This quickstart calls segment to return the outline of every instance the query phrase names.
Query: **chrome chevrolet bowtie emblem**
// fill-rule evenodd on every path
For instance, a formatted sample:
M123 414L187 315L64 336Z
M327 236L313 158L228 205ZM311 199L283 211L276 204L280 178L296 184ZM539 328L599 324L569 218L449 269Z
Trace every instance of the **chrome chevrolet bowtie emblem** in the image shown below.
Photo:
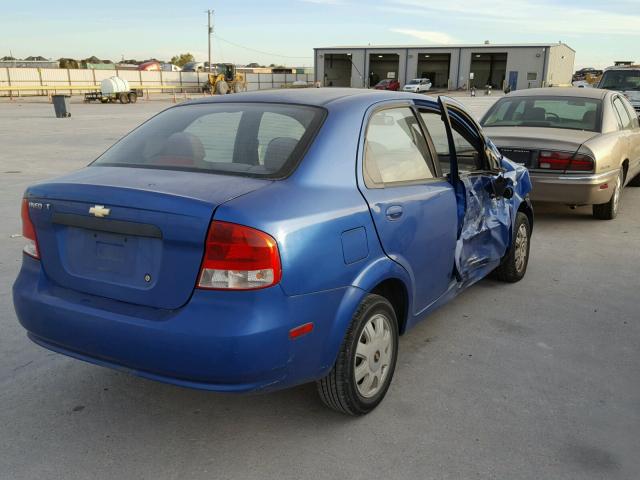
M102 205L95 205L89 209L89 213L94 216L99 218L107 216L110 214L110 209L106 208Z

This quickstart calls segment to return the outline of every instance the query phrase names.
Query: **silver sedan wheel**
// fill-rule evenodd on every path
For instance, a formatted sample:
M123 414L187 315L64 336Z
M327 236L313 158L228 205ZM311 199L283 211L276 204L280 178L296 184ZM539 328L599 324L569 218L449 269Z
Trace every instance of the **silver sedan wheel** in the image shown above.
M526 226L523 224L521 224L518 229L516 236L515 243L515 268L518 273L522 272L525 266L528 252L528 232Z
M370 398L376 395L384 385L388 375L394 347L390 319L383 314L378 313L368 320L358 339L354 363L354 378L358 392L362 397Z

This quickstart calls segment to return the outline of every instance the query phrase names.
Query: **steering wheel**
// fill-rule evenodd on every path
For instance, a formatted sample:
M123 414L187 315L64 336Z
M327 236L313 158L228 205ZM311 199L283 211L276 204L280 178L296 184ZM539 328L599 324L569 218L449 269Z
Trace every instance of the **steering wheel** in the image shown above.
M559 115L558 115L554 113L545 112L545 116L547 117L552 116L550 117L555 117L555 119L559 121L560 119Z

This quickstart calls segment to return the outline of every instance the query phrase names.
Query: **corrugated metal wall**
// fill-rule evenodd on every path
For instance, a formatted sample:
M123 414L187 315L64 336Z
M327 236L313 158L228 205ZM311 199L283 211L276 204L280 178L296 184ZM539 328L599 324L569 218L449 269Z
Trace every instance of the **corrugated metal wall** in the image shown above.
M34 90L21 90L18 95L40 95L44 93L37 87L76 86L99 86L101 80L114 76L118 76L128 81L132 87L147 86L159 87L164 85L171 86L181 86L192 91L199 90L200 86L205 83L207 76L206 72L169 72L126 70L104 70L25 68L0 68L0 87L34 87ZM247 86L248 91L267 89L280 88L290 85L298 80L312 86L314 78L313 73L303 74L275 74L267 73L253 74L246 74ZM6 96L10 95L17 96L18 92L0 91L0 95ZM74 93L85 93L81 90L75 90Z

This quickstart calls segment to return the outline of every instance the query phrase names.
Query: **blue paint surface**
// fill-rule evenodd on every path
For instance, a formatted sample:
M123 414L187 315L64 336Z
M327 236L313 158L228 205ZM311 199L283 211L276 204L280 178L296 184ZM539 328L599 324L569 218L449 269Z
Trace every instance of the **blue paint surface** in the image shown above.
M345 264L350 264L365 259L368 255L367 237L365 227L359 227L342 233L343 258L344 257Z
M343 89L304 89L216 97L213 102L279 102L321 106L328 111L325 122L296 170L288 178L276 181L235 176L121 167L89 167L64 177L29 187L26 194L30 200L46 203L50 208L31 212L42 255L41 262L26 256L12 292L18 318L34 341L57 352L149 378L195 388L235 392L281 388L318 379L330 371L352 317L363 298L383 280L399 280L407 292L407 318L400 318L403 333L427 314L491 271L507 250L512 234L513 220L531 188L527 170L501 158L502 174L513 183L515 194L511 200L492 200L486 189L489 176L464 179L456 187L443 178L420 185L370 190L363 187L361 170L363 133L368 113L373 107L422 102L437 108L436 102L424 96L392 92ZM282 267L282 282L267 289L251 291L207 291L195 289L207 230L212 219L246 225L267 232L277 241ZM137 238L65 227L51 221L54 212L88 216L88 208L96 203L112 208L111 219L154 225L160 229L163 238ZM313 321L314 332L292 341L288 337L289 329ZM463 206L455 189L466 194Z

